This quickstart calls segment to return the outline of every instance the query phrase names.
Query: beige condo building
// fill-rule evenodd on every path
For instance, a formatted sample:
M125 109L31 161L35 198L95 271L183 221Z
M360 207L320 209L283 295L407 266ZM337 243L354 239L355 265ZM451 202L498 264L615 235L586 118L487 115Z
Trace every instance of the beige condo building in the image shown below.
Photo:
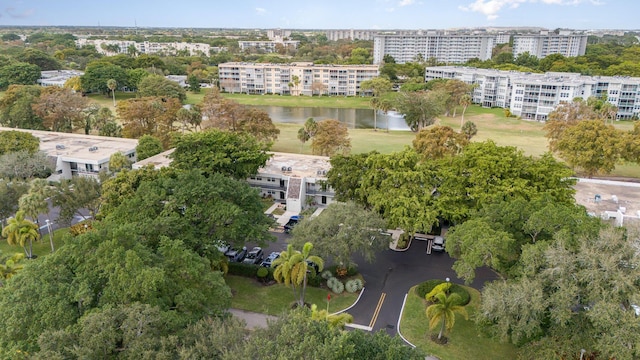
M379 75L379 69L377 65L321 65L308 62L302 62L286 64L252 63L228 62L219 65L219 77L222 90L234 93L263 94L285 94L309 96L322 94L344 96L354 96L359 94L361 81L369 80Z

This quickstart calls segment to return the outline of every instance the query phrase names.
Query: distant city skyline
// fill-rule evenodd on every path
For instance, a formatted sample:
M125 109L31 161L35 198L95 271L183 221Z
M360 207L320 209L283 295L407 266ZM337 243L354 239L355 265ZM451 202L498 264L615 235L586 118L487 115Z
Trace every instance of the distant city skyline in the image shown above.
M639 29L636 16L640 11L640 1L618 0L353 0L312 2L284 0L271 1L263 0L214 1L200 0L169 1L165 0L113 0L102 2L70 0L3 0L0 6L0 25L9 26L92 26L208 28L267 28L312 29L434 29L472 27L530 27L584 29Z

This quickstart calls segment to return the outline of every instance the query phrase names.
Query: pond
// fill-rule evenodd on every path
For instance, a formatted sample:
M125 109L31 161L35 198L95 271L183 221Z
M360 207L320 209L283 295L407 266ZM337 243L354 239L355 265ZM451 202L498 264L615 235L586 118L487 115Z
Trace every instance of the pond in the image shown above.
M374 128L374 110L370 109L319 108L299 107L262 106L250 106L262 110L268 113L274 123L290 123L303 124L307 119L311 117L318 121L326 119L336 119L346 124L348 128L354 128L363 129ZM377 128L386 129L388 125L389 130L401 130L410 131L402 115L392 111L385 114L379 110L377 117Z

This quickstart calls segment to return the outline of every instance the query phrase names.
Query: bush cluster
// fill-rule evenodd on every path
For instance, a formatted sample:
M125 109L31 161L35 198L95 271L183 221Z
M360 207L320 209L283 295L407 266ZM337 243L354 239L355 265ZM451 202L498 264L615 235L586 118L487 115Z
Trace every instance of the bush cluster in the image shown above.
M357 267L348 267L346 273L346 274L340 276L345 277L343 276L349 277L357 275L358 273ZM338 267L337 265L333 265L329 267L328 266L327 270L330 271L333 276L338 276Z
M257 272L260 266L259 265L234 262L229 262L228 267L228 274L246 277L257 277Z
M437 279L436 279L432 279L422 283L416 288L416 292L420 297L424 299L426 295L436 286L446 281ZM459 295L461 300L458 305L462 306L467 305L470 301L470 295L468 291L463 287L457 284L452 284L449 290L449 294L455 293Z
M345 285L345 290L350 293L354 293L362 289L364 285L363 281L358 278L348 280Z

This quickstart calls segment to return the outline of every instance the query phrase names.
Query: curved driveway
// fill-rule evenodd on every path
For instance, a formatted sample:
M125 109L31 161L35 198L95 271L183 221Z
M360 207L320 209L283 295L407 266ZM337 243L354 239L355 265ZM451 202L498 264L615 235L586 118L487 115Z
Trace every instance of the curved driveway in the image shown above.
M444 279L449 278L452 282L463 284L462 280L458 279L451 268L454 262L446 253L434 252L430 255L426 253L426 242L420 241L413 241L408 251L400 252L389 250L382 251L378 254L374 263L368 264L362 259L355 260L359 265L359 270L365 280L365 290L357 304L348 311L354 318L354 324L366 327L370 327L373 332L384 328L391 336L397 333L396 329L404 297L411 287L430 279ZM487 268L481 268L476 271L476 277L471 286L480 290L485 282L497 279L497 275Z

